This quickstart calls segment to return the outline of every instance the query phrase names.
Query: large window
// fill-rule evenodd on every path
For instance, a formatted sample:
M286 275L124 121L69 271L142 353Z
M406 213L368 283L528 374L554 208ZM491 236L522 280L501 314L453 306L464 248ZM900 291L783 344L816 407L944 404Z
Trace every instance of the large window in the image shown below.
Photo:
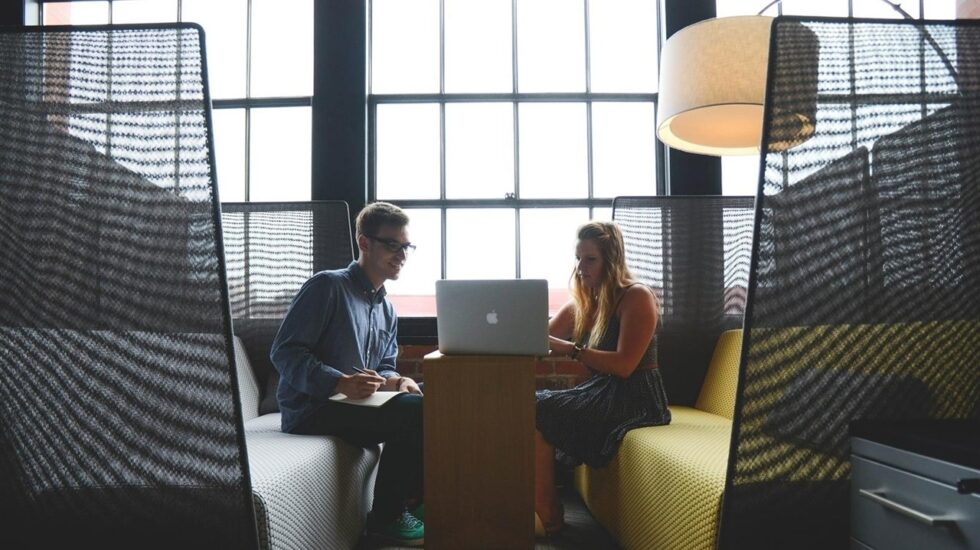
M369 36L366 52L353 46L340 66L368 63L367 199L390 200L410 210L413 238L420 246L402 280L388 285L404 316L435 313L431 297L437 278L511 277L546 278L554 290L553 303L563 301L573 263L574 228L590 219L609 219L614 196L655 194L662 179L654 130L660 17L657 0L349 0L367 5ZM220 194L223 201L343 198L357 183L311 180L314 0L129 0L41 2L43 25L191 21L200 23L206 31ZM334 67L332 51L322 53L321 65Z
M762 14L771 16L782 15L875 18L903 18L901 14L881 0L824 0L820 2L814 2L810 0L786 0L771 6ZM722 157L722 192L727 195L756 195L760 165L759 155L741 156ZM901 3L901 8L914 18L931 19L956 19L956 0L913 0ZM754 15L769 4L769 0L715 0L718 17L741 15Z
M656 194L659 175L655 126L659 24L656 0L374 0L369 3L369 199L389 200L407 209L412 219L411 238L419 247L400 280L387 284L401 315L433 314L434 281L440 278L543 278L549 281L554 309L564 300L574 263L575 227L591 219L610 219L613 196Z
M213 105L213 123L220 199L225 202L310 200L311 194L311 109L313 90L313 0L113 0L77 2L46 2L41 5L43 25L173 22L198 22L205 30L210 88Z

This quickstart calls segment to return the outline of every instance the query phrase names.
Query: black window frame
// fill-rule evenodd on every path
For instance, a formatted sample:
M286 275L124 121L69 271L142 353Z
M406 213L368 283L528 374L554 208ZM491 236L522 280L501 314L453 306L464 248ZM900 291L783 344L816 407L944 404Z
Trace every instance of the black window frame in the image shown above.
M245 131L243 147L244 201L249 201L251 193L251 117L253 110L267 108L296 107L313 107L313 96L263 97L251 97L252 39L252 23L253 17L252 0L242 0L246 6L246 41L245 58L246 68L244 97L220 99L211 99L212 110L243 109ZM25 7L25 16L21 20L29 23L30 5L36 6L36 13L30 16L36 20L36 26L43 26L45 4L59 4L71 2L103 1L108 3L108 23L113 24L113 7L115 0L31 0L23 3ZM176 22L183 21L183 0L176 0L177 17Z

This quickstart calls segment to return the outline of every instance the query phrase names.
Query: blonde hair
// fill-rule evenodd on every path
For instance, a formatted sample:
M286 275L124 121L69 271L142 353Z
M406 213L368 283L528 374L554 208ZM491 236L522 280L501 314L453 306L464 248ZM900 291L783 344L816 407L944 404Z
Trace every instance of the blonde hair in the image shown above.
M598 247L603 259L603 268L598 289L593 290L583 286L577 274L577 266L573 270L571 278L572 295L576 305L576 312L573 335L574 341L581 342L588 329L588 320L594 319L588 343L589 347L593 347L600 342L607 329L614 312L617 291L636 283L625 261L625 248L622 234L617 225L611 222L591 222L580 227L577 236L579 241L592 240Z

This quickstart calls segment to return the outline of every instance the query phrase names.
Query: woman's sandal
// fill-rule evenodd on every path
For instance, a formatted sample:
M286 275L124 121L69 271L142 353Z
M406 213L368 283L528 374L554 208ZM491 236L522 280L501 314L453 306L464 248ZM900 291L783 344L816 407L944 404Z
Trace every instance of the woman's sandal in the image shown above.
M563 519L564 515L563 505L559 502L557 506L557 512L554 518L551 518L546 524L536 511L534 515L535 529L535 535L539 537L549 537L559 534L564 525Z

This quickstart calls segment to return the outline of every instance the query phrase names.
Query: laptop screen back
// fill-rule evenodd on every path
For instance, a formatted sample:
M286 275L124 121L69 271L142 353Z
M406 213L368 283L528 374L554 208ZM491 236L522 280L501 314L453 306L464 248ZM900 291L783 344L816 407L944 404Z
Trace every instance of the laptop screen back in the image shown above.
M492 355L548 355L548 289L546 280L516 279L512 280L436 280L436 298L439 351L447 355L483 354Z

